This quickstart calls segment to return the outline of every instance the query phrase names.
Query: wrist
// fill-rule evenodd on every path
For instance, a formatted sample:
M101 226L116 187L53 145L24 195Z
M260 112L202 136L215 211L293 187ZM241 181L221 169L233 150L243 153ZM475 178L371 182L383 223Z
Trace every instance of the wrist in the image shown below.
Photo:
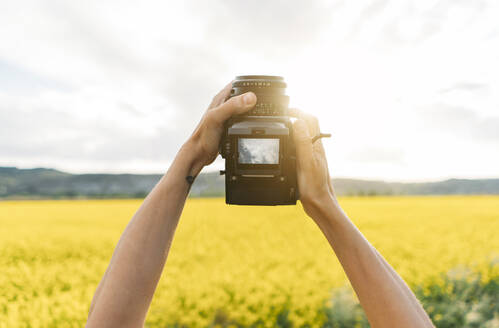
M176 158L182 161L187 169L187 175L190 175L194 177L198 175L204 166L205 165L203 160L199 153L199 148L193 140L189 139L183 144L178 153Z
M335 219L342 211L340 206L335 197L329 193L319 196L312 199L308 199L303 205L307 213L313 220L319 224Z
M188 169L188 175L197 176L199 173L207 163L206 159L204 155L203 148L200 144L191 138L183 144L176 156L181 158L187 164L185 164Z

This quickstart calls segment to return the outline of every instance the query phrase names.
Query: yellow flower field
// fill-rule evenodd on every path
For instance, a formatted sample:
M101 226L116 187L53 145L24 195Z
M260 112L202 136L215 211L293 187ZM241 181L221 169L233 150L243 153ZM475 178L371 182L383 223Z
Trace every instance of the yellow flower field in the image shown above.
M315 327L323 320L318 311L327 301L335 287L345 285L346 279L326 240L311 219L307 218L300 205L293 207L241 207L225 205L222 199L188 199L164 272L146 322L148 327L164 327L176 323L200 328L212 322L215 315L223 313L239 322L252 323L260 319L265 322L285 306L290 308L290 317L296 326L307 323ZM0 201L0 327L79 327L84 325L91 298L106 267L121 233L141 201L135 200L71 200L65 201ZM449 197L361 197L341 198L340 203L360 229L411 286L420 284L450 269L463 266L481 270L499 256L499 196Z

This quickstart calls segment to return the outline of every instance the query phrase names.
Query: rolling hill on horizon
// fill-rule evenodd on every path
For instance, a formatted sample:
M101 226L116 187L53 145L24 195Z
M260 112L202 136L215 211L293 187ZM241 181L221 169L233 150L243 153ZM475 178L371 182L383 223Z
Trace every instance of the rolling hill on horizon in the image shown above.
M67 198L143 198L161 178L162 174L73 174L48 168L21 169L14 167L0 167L0 198L5 199ZM487 194L499 194L499 179L451 179L435 182L407 183L338 178L333 179L335 190L339 195L447 195ZM224 195L224 176L220 176L217 172L208 172L199 174L191 189L190 197L220 197Z

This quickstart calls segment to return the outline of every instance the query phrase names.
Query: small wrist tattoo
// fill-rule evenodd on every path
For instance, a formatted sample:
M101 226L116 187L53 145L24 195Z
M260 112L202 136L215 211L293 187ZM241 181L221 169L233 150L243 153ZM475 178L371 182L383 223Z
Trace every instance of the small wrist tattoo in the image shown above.
M192 185L195 179L195 176L189 175L190 176L186 176L186 180L190 186L191 185Z

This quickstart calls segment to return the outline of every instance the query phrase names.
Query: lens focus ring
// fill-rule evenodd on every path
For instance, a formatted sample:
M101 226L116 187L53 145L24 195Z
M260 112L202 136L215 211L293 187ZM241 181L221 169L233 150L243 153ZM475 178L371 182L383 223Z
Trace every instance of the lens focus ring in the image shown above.
M254 108L245 114L242 115L246 116L285 116L286 114L289 101L289 97L285 94L286 84L283 78L279 76L253 75L237 76L233 83L231 93L231 97L240 95L250 91L257 95L257 103Z

